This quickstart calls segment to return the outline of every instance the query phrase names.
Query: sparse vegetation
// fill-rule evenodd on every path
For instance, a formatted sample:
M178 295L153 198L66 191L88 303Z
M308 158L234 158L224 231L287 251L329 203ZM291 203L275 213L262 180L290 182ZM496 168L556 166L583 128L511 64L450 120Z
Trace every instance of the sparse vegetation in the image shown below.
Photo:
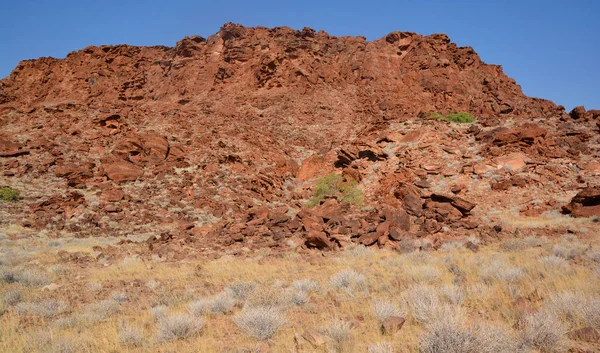
M7 334L0 336L0 351L51 352L65 350L99 352L107 349L192 352L198 351L253 352L267 344L275 351L294 351L295 335L315 338L321 347L307 346L308 351L385 353L392 352L564 352L574 343L566 332L586 327L600 329L600 285L596 275L597 243L565 238L543 240L543 246L528 246L539 243L530 238L514 247L501 244L482 245L476 254L462 247L443 251L403 253L357 246L308 261L294 253L261 254L261 261L231 257L185 263L165 262L151 269L136 265L123 283L123 260L108 266L89 264L76 270L80 280L72 281L73 264L65 264L46 255L36 262L19 260L14 254L2 257L0 291L0 324ZM400 332L382 335L384 322L393 315L405 319ZM54 290L42 289L41 284L52 282L61 286ZM72 340L73 331L90 338L86 341ZM161 285L152 289L146 285L150 278ZM50 336L35 333L47 328ZM413 244L423 244L424 240L412 240ZM73 296L71 287L81 292ZM16 337L27 336L27 342Z
M316 184L313 188L313 194L308 203L308 207L313 207L318 205L327 197L337 197L340 202L345 203L349 203L354 205L361 206L363 201L363 192L359 187L357 182L353 180L345 181L341 174L332 173L317 180Z
M429 115L430 118L434 118L440 120L449 121L455 123L472 123L476 122L476 120L474 116L469 113L465 112L460 112L452 113L448 115L445 116L439 113L435 112L434 112Z
M7 186L3 186L5 187L0 187L0 201L7 202L15 202L19 200L20 198L20 191Z
M174 314L166 316L160 318L157 325L158 331L157 336L159 340L166 341L171 341L177 339L184 339L192 337L199 334L200 330L204 327L204 319L182 314Z
M248 335L264 341L274 336L275 334L287 321L284 315L277 308L258 306L256 307L245 307L240 313L235 316L234 321L241 330Z

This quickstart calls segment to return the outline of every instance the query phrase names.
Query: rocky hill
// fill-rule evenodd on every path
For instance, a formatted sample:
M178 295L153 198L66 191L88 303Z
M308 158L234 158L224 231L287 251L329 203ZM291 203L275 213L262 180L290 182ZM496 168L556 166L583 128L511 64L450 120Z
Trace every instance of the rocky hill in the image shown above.
M46 232L51 236L112 236L135 235L149 240L129 246L134 251L173 258L230 251L236 254L256 247L337 249L351 242L400 248L403 238L428 237L438 245L449 238L513 236L544 227L546 233L576 231L584 224L570 216L599 216L600 111L577 108L569 114L550 101L525 96L515 81L504 74L500 66L484 64L471 47L458 47L444 34L425 36L408 32L394 32L370 43L363 37L334 37L311 29L267 28L225 24L218 33L207 39L197 36L183 38L175 47L137 47L125 45L90 47L69 54L65 59L42 58L24 61L0 84L0 184L21 191L21 201L2 204L0 226L17 225ZM333 194L311 209L305 205L324 176L338 174L340 183L356 189L361 202L348 203ZM478 118L475 124L457 124L432 118L432 113L446 114L465 111Z

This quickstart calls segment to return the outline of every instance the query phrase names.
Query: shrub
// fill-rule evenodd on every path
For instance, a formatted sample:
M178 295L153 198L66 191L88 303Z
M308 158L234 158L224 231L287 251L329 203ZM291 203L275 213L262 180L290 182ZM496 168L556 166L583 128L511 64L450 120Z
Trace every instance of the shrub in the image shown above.
M421 323L427 323L433 320L436 312L440 306L438 296L433 286L427 285L417 285L408 289L405 295L404 300L408 309L415 320Z
M424 334L419 341L419 350L423 353L473 353L477 352L475 337L473 333L464 323L462 316L455 312L444 309L445 314L441 315L439 320L435 320L427 325L427 333Z
M51 318L57 316L66 312L70 311L70 307L66 302L58 301L54 299L47 299L36 302L20 303L16 304L16 309L18 313L23 314L31 314L47 318Z
M13 306L23 301L23 297L21 291L17 290L9 290L3 295L2 299L2 303L3 305L8 307Z
M149 310L151 315L156 319L159 319L167 315L168 310L167 306L163 305L159 305L154 307L153 307Z
M519 352L517 343L512 336L506 329L488 324L478 324L475 330L475 342L477 349L475 350L479 353L510 353Z
M377 343L371 344L368 346L368 353L394 353L393 349L392 344L386 341L385 341Z
M336 319L323 329L321 331L327 335L332 341L332 348L331 346L333 352L344 352L346 347L351 345L352 331L351 333L353 327L351 323L341 320Z
M464 291L459 287L455 285L446 285L442 286L441 291L444 297L447 301L449 303L455 305L462 305L462 304L464 300Z
M235 316L234 321L241 330L248 335L261 340L265 340L270 338L277 332L280 327L284 325L287 321L283 314L278 310L272 307L266 307L259 306L255 307L246 307L239 313Z
M313 207L319 205L324 198L330 196L334 196L338 197L340 201L353 204L360 206L362 203L363 192L358 188L358 184L354 181L344 181L342 176L336 173L332 173L317 180L316 184L313 189L313 195L310 199L307 205L309 207Z
M76 317L70 316L71 317L66 317L60 318L54 321L54 325L58 328L62 329L75 327L77 325L78 321Z
M535 348L544 353L563 352L567 350L567 343L566 338L567 326L563 323L553 314L547 311L540 311L526 318L526 322L523 332L523 340L525 345Z
M235 282L224 289L228 292L239 302L243 302L248 299L249 296L255 291L258 286L258 284L254 282Z
M297 280L293 281L292 286L292 288L308 293L310 293L314 292L318 290L320 286L319 283L313 280L308 279L304 279L302 280Z
M159 319L157 326L158 326L158 338L163 341L169 341L177 339L185 339L197 335L204 326L204 319L182 314L172 314L174 315L165 316Z
M144 341L144 337L142 333L138 330L127 324L122 323L119 331L118 337L120 345L135 347L142 346Z
M205 313L218 314L226 314L232 311L232 310L235 305L236 301L231 292L225 291L211 298L202 298L197 300L193 302L188 305L188 310L192 315L196 316L200 316Z
M539 261L542 265L546 271L553 273L554 272L565 272L570 269L570 265L568 261L560 257L553 255L549 255L539 259Z
M17 190L10 187L0 187L0 200L6 202L14 202L20 199L20 192Z
M389 317L396 316L402 317L405 315L400 308L396 305L387 301L379 300L375 303L373 311L376 317L381 324L384 321Z
M129 298L125 292L120 291L116 291L111 294L111 298L115 301L120 303L129 301Z
M93 323L105 321L107 319L120 311L120 304L114 300L110 299L108 300L103 300L99 302L89 304L86 308L84 314L84 319Z
M432 112L429 116L436 119L456 123L472 123L476 122L476 120L474 116L466 112L460 112L452 113L446 116L436 112Z
M330 284L333 288L346 291L348 294L353 295L354 291L357 290L361 291L366 289L365 280L365 276L353 270L349 269L348 270L344 270L337 273L330 279Z

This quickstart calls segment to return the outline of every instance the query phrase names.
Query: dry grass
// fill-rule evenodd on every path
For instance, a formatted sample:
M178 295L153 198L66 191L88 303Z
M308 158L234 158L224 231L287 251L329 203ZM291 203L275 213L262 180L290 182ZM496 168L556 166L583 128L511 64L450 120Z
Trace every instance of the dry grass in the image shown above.
M312 329L324 338L325 344L308 352L561 352L574 344L566 335L566 331L588 326L600 329L600 282L597 271L600 260L600 247L589 233L585 240L569 238L551 239L530 238L481 247L478 253L451 247L444 251L403 253L371 249L360 246L323 256L318 252L307 254L286 253L274 255L266 251L248 259L225 256L219 259L156 263L152 259L133 256L118 259L106 265L92 262L83 266L73 263L61 263L56 253L66 247L90 253L98 241L48 241L31 237L17 240L4 239L0 254L0 328L0 352L148 352L252 352L267 348L273 352L296 352L295 335ZM383 336L380 329L381 323L388 316L401 316L407 319L399 334ZM51 292L41 288L51 281L61 286ZM405 247L414 249L414 243L405 242ZM524 302L525 308L515 302Z

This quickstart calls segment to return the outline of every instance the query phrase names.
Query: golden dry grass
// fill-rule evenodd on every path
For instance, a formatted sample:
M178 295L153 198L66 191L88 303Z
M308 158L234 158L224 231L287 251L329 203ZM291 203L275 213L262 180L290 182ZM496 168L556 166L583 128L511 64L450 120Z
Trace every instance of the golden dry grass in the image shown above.
M506 330L516 342L521 340L523 320L537 310L547 310L551 297L557 293L572 292L582 298L595 297L600 291L595 239L583 241L570 238L548 241L521 240L521 246L499 244L483 247L477 253L461 248L442 251L401 254L397 252L360 248L337 253L273 254L265 251L250 258L223 257L217 260L182 261L178 263L158 262L131 255L102 264L98 263L58 263L57 251L65 249L93 253L91 247L100 241L93 239L47 245L48 240L35 237L13 240L3 237L0 269L17 273L35 268L48 271L49 281L60 285L59 289L47 290L17 281L0 281L0 300L13 291L20 291L26 303L52 298L69 303L71 311L47 318L18 310L18 305L0 302L0 352L242 352L260 348L270 352L327 352L336 349L332 342L316 348L297 347L294 337L312 329L327 337L327 326L336 319L352 323L351 338L341 348L341 352L365 352L370 344L383 341L391 342L395 352L418 352L423 338L433 323L443 320L439 308L464 313L464 324L470 328L484 323ZM170 341L159 340L157 320L149 311L153 306L166 305L169 314L187 313L186 307L196 298L211 298L236 282L256 282L258 288L248 299L239 301L230 314L204 314L204 325L197 335ZM234 320L244 305L275 305L288 322L269 339L261 341L242 332ZM373 309L378 299L394 303L406 314L406 324L397 334L383 336ZM308 295L306 303L297 306L285 294L294 293L292 282L308 278L319 283L319 289ZM103 317L90 314L90 305L119 297L113 293L125 294L118 305L120 311ZM364 288L350 285L350 291L332 282L332 278L348 269L364 276ZM410 293L433 293L438 300L424 307L426 319L419 319ZM141 346L128 346L118 340L125 324L140 335ZM546 256L565 252L557 247L574 247L578 253L576 260L565 258L566 264L553 258L545 262ZM589 326L591 320L563 318L570 329Z

